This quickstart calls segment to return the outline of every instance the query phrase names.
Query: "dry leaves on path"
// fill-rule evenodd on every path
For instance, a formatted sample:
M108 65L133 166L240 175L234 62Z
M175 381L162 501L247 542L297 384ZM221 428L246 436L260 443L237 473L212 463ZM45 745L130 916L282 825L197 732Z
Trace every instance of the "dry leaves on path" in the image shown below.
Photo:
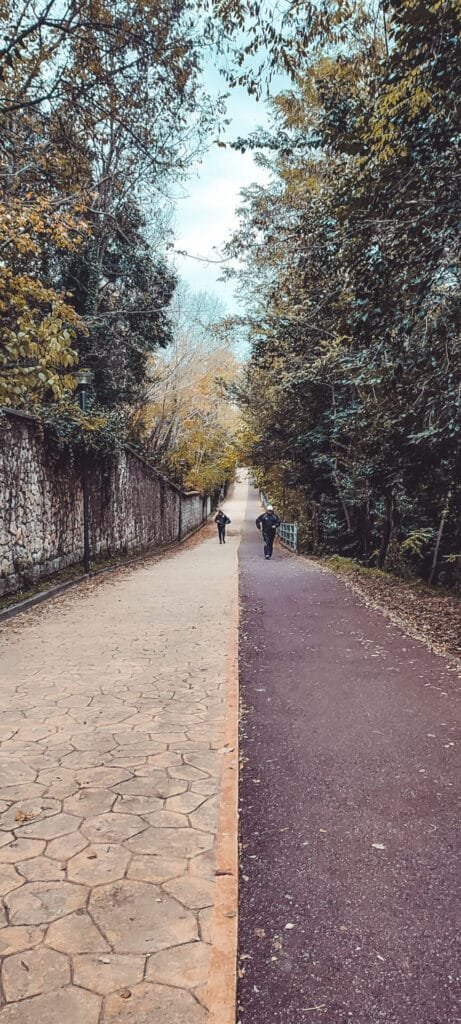
M358 566L343 568L333 567L322 561L318 561L322 568L332 572L341 579L368 604L378 607L397 621L401 626L421 639L439 653L461 659L461 598L434 587L429 587L418 581L407 581L383 572L362 568Z

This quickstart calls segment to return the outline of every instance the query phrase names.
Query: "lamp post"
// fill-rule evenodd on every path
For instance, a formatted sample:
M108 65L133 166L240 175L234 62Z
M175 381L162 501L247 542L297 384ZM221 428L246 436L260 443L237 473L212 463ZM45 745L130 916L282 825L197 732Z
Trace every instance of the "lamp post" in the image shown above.
M82 455L82 483L83 505L83 561L85 574L89 574L90 568L90 551L89 528L89 496L88 477L87 456L85 446ZM75 376L77 381L78 398L81 411L86 415L87 409L88 390L91 386L93 375L91 370L82 368L76 372Z

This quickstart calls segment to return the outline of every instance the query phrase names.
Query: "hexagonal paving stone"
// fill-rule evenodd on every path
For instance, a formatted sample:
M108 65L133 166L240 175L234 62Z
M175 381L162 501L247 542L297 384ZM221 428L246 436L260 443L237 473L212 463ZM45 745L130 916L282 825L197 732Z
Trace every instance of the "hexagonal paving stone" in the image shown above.
M0 799L8 801L21 801L25 799L29 800L40 799L43 795L45 787L46 786L32 783L18 785L2 786L0 789Z
M80 708L89 706L92 698L91 694L78 693L76 694L66 694L65 696L61 696L56 702L58 707L64 706L66 709L75 707Z
M0 872L0 897L10 892L19 888L24 883L24 879L16 870L15 866L12 864L4 864Z
M87 895L87 891L84 887L66 882L54 882L35 882L27 883L21 888L6 896L4 901L9 912L10 922L14 924L37 924L49 922L74 911L85 904Z
M70 967L67 957L62 954L43 947L37 949L24 951L19 954L8 957L4 962L2 968L2 976L3 986L7 1002L15 1002L35 995L64 987L70 982Z
M205 796L210 796L216 794L219 788L217 779L203 779L203 780L192 783L191 787L191 791Z
M33 769L27 766L23 761L15 760L7 756L0 758L0 777L3 787L10 785L17 785L35 781L36 773Z
M45 848L45 841L31 840L22 838L13 839L6 845L0 848L0 863L15 863L26 859L33 858L41 854Z
M58 766L42 770L38 777L38 782L46 787L47 795L52 796L57 799L63 799L75 793L78 788L78 783L73 772Z
M0 853L2 847L8 846L13 840L14 836L12 832L0 832Z
M78 830L81 819L72 815L60 813L36 822L31 822L15 830L19 838L23 836L30 838L44 839L48 840L63 836Z
M188 792L176 796L168 798L166 802L166 810L184 814L188 814L196 810L205 799L202 795Z
M130 853L118 845L109 845L103 844L90 846L69 861L67 871L69 879L90 886L94 886L113 881L123 877L130 859Z
M192 857L211 848L215 840L212 835L189 828L171 829L165 828L160 829L151 827L144 832L128 841L126 846L133 852L139 854L154 854L164 858L170 858Z
M120 843L141 832L148 827L146 822L138 816L129 814L108 813L99 815L95 817L86 819L83 824L81 830L89 839L95 842L99 842Z
M200 931L201 939L205 942L210 944L213 940L212 926L213 924L213 908L206 908L199 911L198 915L200 926Z
M136 796L129 794L120 794L117 798L113 808L114 813L132 813L141 815L155 812L163 809L163 801L161 798L152 796Z
M125 1000L115 993L105 999L102 1024L153 1024L158 1021L171 1022L175 1024L205 1024L208 1015L204 1008L200 1006L191 994L183 990L144 982L133 989L131 993L131 998Z
M34 742L45 740L55 732L54 728L44 724L35 723L30 720L20 724L19 725L14 738L19 739L25 743Z
M16 927L5 927L0 930L0 956L7 956L24 950L33 948L41 943L45 932L44 927L23 926Z
M25 823L36 819L41 821L60 812L61 808L60 802L51 798L44 797L40 797L15 802L0 818L0 829L6 831L15 830Z
M186 739L186 734L185 730L181 731L180 725L176 730L173 731L172 727L167 725L156 724L150 733L150 736L163 743L165 746L176 743L180 743Z
M149 769L146 777L139 776L133 777L128 780L116 785L116 790L119 795L126 795L152 797L157 795L157 785L166 782L167 778L166 773Z
M213 905L214 895L214 882L197 876L183 875L182 877L168 881L164 884L163 888L187 907L199 910Z
M159 884L169 879L185 873L189 862L185 859L166 859L153 855L133 857L127 872L128 877L134 879Z
M207 774L191 765L180 765L180 766L169 768L169 774L171 778L181 780L193 781L206 778Z
M98 887L91 895L89 907L93 917L117 952L141 954L151 953L170 946L193 940L197 935L197 928L194 916L176 901L167 896L155 887L145 883L128 880L124 880L110 885Z
M63 766L68 770L72 770L76 773L76 777L79 781L82 772L89 772L105 766L110 761L112 756L110 753L87 750L85 751L75 751L71 750L62 759ZM92 786L91 778L83 784Z
M161 810L145 816L149 823L156 828L184 828L188 826L188 821L186 815L172 812L165 810Z
M99 788L91 789L93 788L83 787L77 791L74 795L64 800L64 810L77 815L88 817L104 813L110 810L115 799L116 795L110 790Z
M104 952L109 950L109 946L94 924L87 912L82 909L75 913L54 922L49 926L46 937L46 944L55 949L71 954Z
M102 753L111 751L116 746L116 742L111 735L95 734L93 728L81 733L71 735L71 741L76 750L84 751L86 750L97 751Z
M210 754L210 742L201 741L203 742L197 741L185 740L185 741L175 744L173 748L177 751L187 755L194 754L198 756L201 754L208 755ZM189 758L188 756L184 759L189 763Z
M146 980L180 988L193 988L206 983L210 952L210 946L202 942L194 942L162 951L149 957L146 972Z
M134 956L113 954L103 957L91 955L75 956L74 961L74 982L78 985L104 995L126 987L131 987L142 981L144 972L145 960L144 956Z
M134 734L130 733L123 742L119 742L117 750L112 752L114 757L129 757L137 754L142 755L145 760L149 756L164 753L166 749L166 742L163 741L163 736L160 741L157 737L153 739L143 733L142 735L138 733Z
M108 706L98 707L93 705L88 708L73 711L72 715L76 722L82 725L90 724L100 726L104 724L112 725L121 723L132 716L136 709L120 703L118 707L115 704L115 698L109 701Z
M98 1024L100 1012L101 998L92 993L73 987L70 987L35 996L28 1000L9 1004L2 1009L2 1024L58 1024Z
M169 797L175 796L185 792L187 789L187 783L184 781L168 779L163 782L158 784L155 789L155 794L166 799Z
M64 861L74 856L87 846L90 842L79 832L72 832L74 833L59 837L49 842L46 848L46 853L48 857L60 861Z
M216 833L218 825L219 815L219 800L217 796L208 799L194 812L189 817L190 823L193 827L211 833Z
M197 875L204 878L215 879L216 869L216 852L214 848L211 849L193 858L189 862L189 873L193 875Z
M56 862L46 856L42 856L18 863L17 867L21 874L27 881L61 880L65 879L65 873L64 868L60 867Z
M148 763L154 767L163 768L177 767L181 765L181 755L173 752L167 751L164 753L148 756Z
M146 755L134 754L121 754L121 756L115 755L114 751L111 762L111 766L123 768L127 768L136 767L146 762Z
M88 769L84 769L76 772L76 777L81 786L111 788L131 778L131 773L127 770L102 766Z

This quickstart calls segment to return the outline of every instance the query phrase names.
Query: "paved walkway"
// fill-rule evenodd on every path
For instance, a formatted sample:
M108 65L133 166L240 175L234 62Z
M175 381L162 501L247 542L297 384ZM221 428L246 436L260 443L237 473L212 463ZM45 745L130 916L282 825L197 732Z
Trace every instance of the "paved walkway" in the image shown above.
M225 507L232 520L227 546L218 547L213 526L172 556L92 582L1 626L0 743L0 886L1 1024L208 1024L232 1020L232 966L235 821L232 817L237 771L231 718L226 720L227 701L235 697L237 545L246 496L246 484L240 484ZM228 817L222 815L221 796L224 791Z
M242 865L240 915L240 1024L457 1024L461 1019L458 948L458 859L459 706L456 701L457 676L448 662L404 635L380 613L366 608L343 584L308 561L276 548L273 561L265 562L254 521L261 508L254 492L247 506L247 523L240 546L241 690L243 706L241 812Z

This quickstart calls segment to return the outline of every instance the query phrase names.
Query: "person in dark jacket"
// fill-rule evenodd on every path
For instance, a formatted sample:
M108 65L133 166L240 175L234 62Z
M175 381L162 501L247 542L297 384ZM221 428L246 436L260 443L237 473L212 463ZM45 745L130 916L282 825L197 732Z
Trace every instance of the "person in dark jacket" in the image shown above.
M265 512L260 515L256 520L256 525L259 531L262 529L264 544L264 554L266 559L272 558L274 540L277 528L280 524L280 520L273 510L273 506L269 504L266 508Z
M231 520L226 516L222 509L218 509L217 515L215 517L215 523L217 524L219 543L225 543L225 535L226 525L230 524Z

